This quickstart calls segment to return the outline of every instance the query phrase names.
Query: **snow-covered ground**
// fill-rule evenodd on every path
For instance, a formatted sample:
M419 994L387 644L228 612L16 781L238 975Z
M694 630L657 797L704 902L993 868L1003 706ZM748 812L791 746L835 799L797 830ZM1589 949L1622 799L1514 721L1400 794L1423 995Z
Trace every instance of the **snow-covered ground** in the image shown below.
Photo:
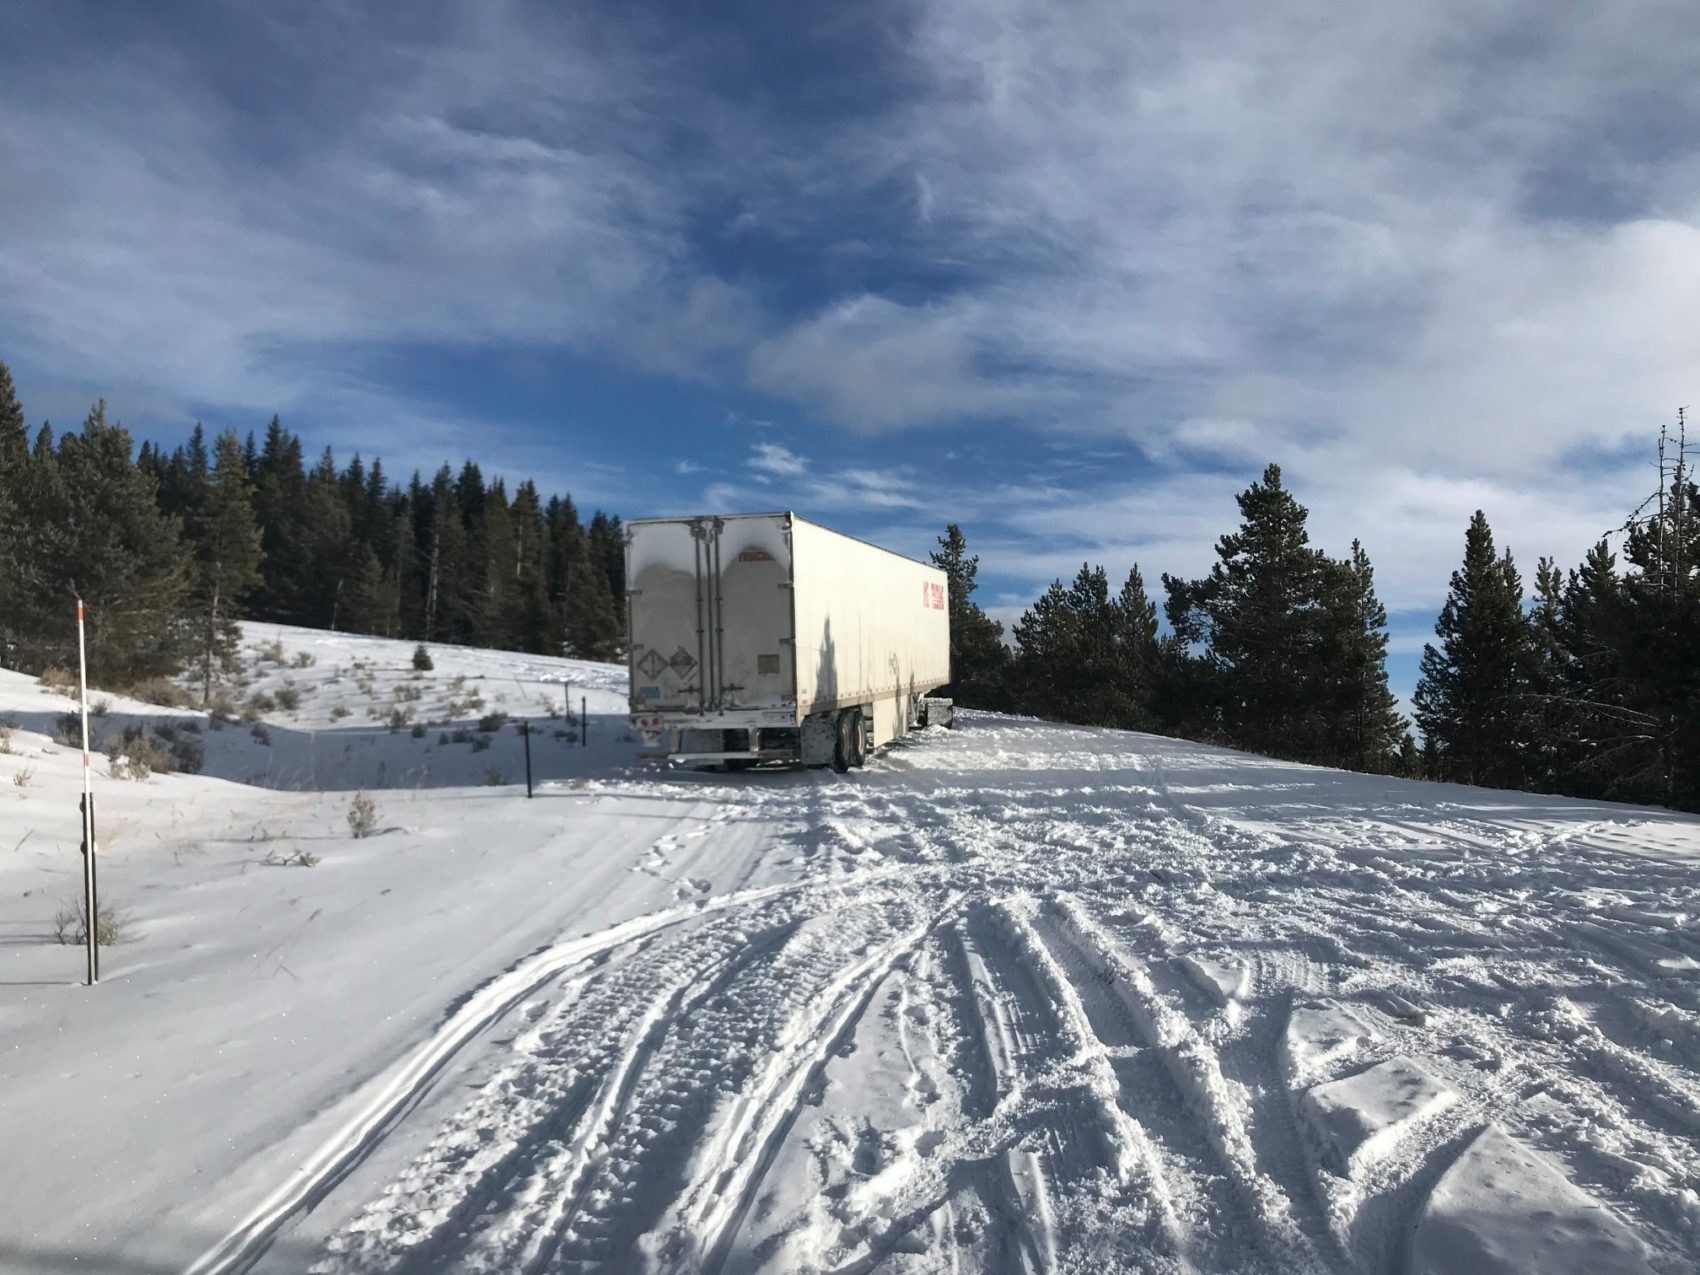
M926 731L853 772L698 774L635 767L618 668L435 647L436 670L414 678L407 644L255 625L246 636L256 689L300 695L253 724L202 727L205 773L123 781L96 758L103 892L128 918L96 989L80 987L82 952L51 942L52 918L78 891L77 753L50 740L68 700L0 671L0 717L13 721L0 775L0 1270L101 1272L822 1271L1666 1272L1700 1270L1700 820L1661 811L1355 776L1144 736L964 713L959 731ZM532 717L537 799L525 800L521 740L512 722L477 728L492 711ZM107 733L138 717L195 717L105 696ZM376 834L355 840L344 816L362 786L378 805ZM589 701L589 747L557 717L566 694Z

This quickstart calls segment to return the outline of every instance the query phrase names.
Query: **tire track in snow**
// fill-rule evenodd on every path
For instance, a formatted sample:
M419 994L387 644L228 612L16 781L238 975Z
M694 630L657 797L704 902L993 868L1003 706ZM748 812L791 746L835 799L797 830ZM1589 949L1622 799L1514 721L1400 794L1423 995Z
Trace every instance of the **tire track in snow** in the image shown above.
M625 958L615 951L601 968L577 979L580 994L515 1038L520 1060L493 1075L408 1168L398 1186L345 1227L329 1244L332 1256L314 1265L315 1275L362 1275L379 1270L403 1275L490 1265L481 1256L479 1220L487 1213L497 1217L526 1215L539 1193L526 1187L537 1175L536 1166L584 1140L583 1121L592 1118L609 1081L635 1049L655 1005L683 996L704 973L720 978L745 955L724 921L660 945L653 939ZM619 1011L650 1002L633 1027Z
M986 970L983 958L965 930L958 928L955 933L961 966L964 997L969 1007L984 1066L977 1074L976 1105L990 1122L1018 1099L1023 1087L1014 1037L1005 1003ZM1007 1223L995 1241L1026 1272L1045 1270L1047 1257L1054 1257L1054 1239L1044 1227L1048 1217L1031 1209L1017 1163L1018 1156L1030 1165L1031 1155L1004 1147L988 1164L997 1166L976 1185L989 1219ZM1040 1223L1040 1233L1034 1234L1034 1221Z
M600 1081L586 1121L550 1155L531 1166L527 1196L540 1207L500 1216L478 1242L464 1246L455 1269L536 1272L546 1270L563 1236L571 1227L585 1201L584 1182L597 1152L611 1143L615 1129L628 1116L643 1074L677 1020L720 993L751 966L772 954L798 922L788 921L722 955L703 951L682 972L682 979L666 987L640 1012L618 1057ZM700 946L686 943L693 952Z
M856 894L810 915L771 953L668 1027L595 1157L574 1216L534 1269L557 1271L668 1267L695 1270L710 1256L703 1237L723 1231L732 1202L747 1185L738 1174L753 1172L765 1162L767 1121L786 1118L769 1110L801 1092L816 1056L831 1040L825 1015L859 1009L907 935L925 931L911 895ZM688 1222L678 1220L692 1199L697 1205Z
M1109 1069L1112 1099L1140 1133L1152 1191L1164 1215L1164 1229L1185 1268L1210 1273L1232 1271L1255 1254L1259 1220L1249 1216L1217 1163L1215 1150L1202 1130L1190 1119L1159 1053L1141 1033L1111 983L1048 911L1033 921L1054 960L1068 999L1076 1005Z
M568 970L645 936L717 913L748 907L822 888L816 883L806 882L759 887L645 915L539 950L461 1000L454 1011L402 1060L367 1084L356 1112L238 1224L189 1268L186 1275L231 1275L251 1269L279 1233L300 1215L310 1211L353 1171L422 1100L454 1057L470 1042ZM856 879L834 882L839 888L892 875L891 870L875 869Z
M806 1012L788 1027L756 1079L732 1103L733 1112L699 1157L711 1167L710 1175L693 1183L683 1194L678 1223L694 1262L683 1269L724 1272L742 1225L810 1087L818 1080L829 1059L846 1045L880 986L899 964L910 957L956 904L953 896L932 916L846 968L813 998Z
M1246 1087L1223 1076L1218 1055L1199 1035L1191 1023L1160 994L1142 965L1128 954L1072 897L1060 896L1049 901L1063 933L1074 942L1081 957L1116 991L1141 1036L1160 1054L1180 1102L1198 1118L1216 1158L1242 1201L1242 1213L1256 1222L1259 1248L1276 1269L1293 1272L1328 1271L1344 1254L1322 1255L1315 1237L1333 1237L1305 1191L1295 1201L1291 1183L1280 1183L1265 1173L1252 1140L1253 1112ZM1294 1204L1309 1204L1303 1215L1295 1215Z

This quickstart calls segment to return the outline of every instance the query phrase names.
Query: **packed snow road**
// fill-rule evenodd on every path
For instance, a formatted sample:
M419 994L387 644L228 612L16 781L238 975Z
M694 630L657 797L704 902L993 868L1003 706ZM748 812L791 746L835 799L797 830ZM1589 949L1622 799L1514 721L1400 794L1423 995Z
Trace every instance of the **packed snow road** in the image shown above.
M309 1209L340 1215L312 1269L325 1275L396 1271L1260 1271L1693 1270L1700 1233L1700 1009L1695 822L1666 814L1389 781L1289 766L1164 740L970 716L960 733L933 732L852 776L633 777L606 782L607 795L684 803L685 811L629 868L674 883L681 904L536 953L460 1007L396 1074L365 1122L325 1148L204 1261L202 1271L244 1269ZM334 1188L373 1137L405 1121L416 1083L476 1032L485 1064L401 1171L356 1202ZM761 826L766 849L749 884L716 892L695 875L732 821Z
M408 644L251 625L246 689L280 699L251 729L115 699L103 727L170 720L205 744L204 773L125 781L96 761L105 887L129 920L98 989L79 988L80 956L42 931L75 887L79 754L51 737L65 701L17 674L0 673L0 776L7 777L0 924L0 1270L140 1272L972 1272L1662 1272L1700 1271L1700 820L1668 812L1348 775L1154 738L966 713L958 731L927 731L851 773L693 774L632 767L618 669L441 647L433 671L412 669ZM521 743L504 713L531 715L539 800L523 799ZM345 819L354 786L376 791L374 835L354 839ZM590 748L559 715L564 702L592 713Z

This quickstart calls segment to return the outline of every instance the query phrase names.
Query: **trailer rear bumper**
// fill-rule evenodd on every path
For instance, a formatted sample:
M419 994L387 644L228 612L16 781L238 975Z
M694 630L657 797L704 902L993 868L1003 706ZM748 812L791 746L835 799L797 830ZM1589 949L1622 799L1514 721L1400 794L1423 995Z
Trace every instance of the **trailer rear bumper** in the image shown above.
M633 713L630 723L641 740L640 755L643 759L710 763L731 762L796 761L800 759L801 735L794 712L782 710L760 709L707 714L681 714Z

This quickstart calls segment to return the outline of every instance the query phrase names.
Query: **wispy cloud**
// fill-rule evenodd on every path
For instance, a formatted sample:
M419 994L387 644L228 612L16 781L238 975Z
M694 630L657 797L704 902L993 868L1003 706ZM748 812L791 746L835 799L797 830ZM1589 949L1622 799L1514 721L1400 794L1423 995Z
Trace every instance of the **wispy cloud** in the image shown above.
M803 459L781 444L766 442L757 442L752 447L747 467L758 474L786 477L796 477L805 473L807 466Z

